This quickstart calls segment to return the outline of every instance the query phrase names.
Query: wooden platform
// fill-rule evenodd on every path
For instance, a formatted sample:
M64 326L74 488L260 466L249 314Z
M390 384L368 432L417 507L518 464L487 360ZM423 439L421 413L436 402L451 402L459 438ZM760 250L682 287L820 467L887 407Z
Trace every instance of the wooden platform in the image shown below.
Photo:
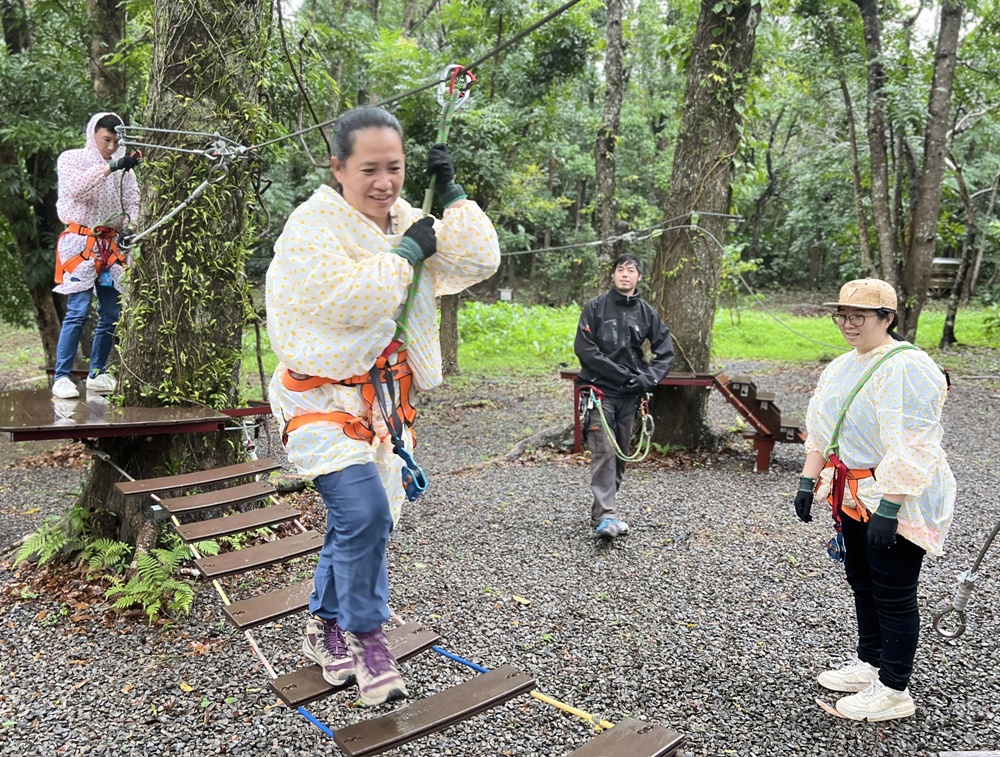
M165 434L217 432L230 422L230 417L221 412L199 407L141 408L126 408L114 406L103 396L81 390L80 397L72 399L58 399L53 397L49 388L0 392L0 433L6 434L11 442L25 441L156 435Z

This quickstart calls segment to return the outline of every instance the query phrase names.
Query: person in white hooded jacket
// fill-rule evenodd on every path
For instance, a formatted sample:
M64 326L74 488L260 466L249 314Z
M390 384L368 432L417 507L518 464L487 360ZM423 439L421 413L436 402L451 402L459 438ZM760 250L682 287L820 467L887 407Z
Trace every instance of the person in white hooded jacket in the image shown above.
M66 295L67 301L57 349L53 396L64 399L78 397L80 392L70 376L81 335L95 290L98 298L98 318L91 351L87 389L97 393L111 393L115 387L114 378L105 372L120 311L119 298L125 259L117 244L117 236L138 212L138 186L132 170L139 161L139 154L126 155L115 128L122 125L122 119L114 113L97 113L86 126L86 147L64 151L57 161L58 185L57 213L66 228L57 241L54 291Z
M287 456L315 485L327 508L327 532L317 568L302 653L322 667L325 679L336 686L356 676L362 702L371 706L408 695L381 627L388 619L387 541L404 499L402 458L393 452L397 442L408 452L413 448L412 424L414 413L407 396L411 385L425 391L442 383L442 370L434 297L456 293L492 275L499 266L499 242L490 220L454 181L454 164L444 144L431 148L427 165L445 212L440 220L424 216L400 197L406 166L400 123L382 108L365 107L342 114L334 128L334 154L330 160L336 187L322 186L291 214L275 247L275 255L267 274L266 299L270 343L280 361L270 384L271 408L284 427ZM373 368L383 395L391 389L396 401L385 416L376 396ZM402 340L395 338L399 320L406 320ZM391 435L386 417L399 423Z

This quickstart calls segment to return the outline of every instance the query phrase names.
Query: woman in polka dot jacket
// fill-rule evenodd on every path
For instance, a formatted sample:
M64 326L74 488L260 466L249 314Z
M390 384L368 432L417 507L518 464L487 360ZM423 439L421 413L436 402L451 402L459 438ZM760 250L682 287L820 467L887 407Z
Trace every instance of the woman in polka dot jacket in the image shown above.
M948 386L941 369L919 349L905 349L887 358L873 373L850 404L840 429L838 456L850 471L843 498L842 519L846 577L854 595L858 627L857 659L840 669L823 672L818 679L823 687L853 694L839 699L836 709L848 718L873 721L907 717L915 711L907 686L912 672L919 627L917 584L924 554L940 555L953 516L956 485L942 445L941 413ZM892 286L875 278L850 281L842 287L833 318L852 350L832 361L822 374L808 408L806 458L795 506L801 520L810 521L814 486L818 497L826 497L830 492L833 470L825 455L843 404L863 374L902 341L891 331L896 321L896 294Z
M291 214L279 238L267 277L266 298L270 343L281 361L269 386L273 412L288 429L286 448L289 458L303 474L312 478L328 509L327 532L315 577L302 653L323 667L325 680L338 685L356 676L363 702L372 705L406 696L406 690L381 628L388 619L387 540L402 505L401 459L393 454L384 418L362 396L359 386L337 383L366 374L391 343L418 262L424 265L418 288L410 297L405 336L406 359L415 388L429 390L443 381L434 298L459 292L493 274L499 266L499 245L492 223L454 180L454 166L445 146L431 148L427 169L435 178L437 194L445 209L442 220L428 219L399 196L406 170L401 128L397 120L381 108L358 108L341 116L334 128L334 156L330 159L336 187L322 186ZM356 439L358 422L375 437ZM412 434L404 431L407 449L412 449Z

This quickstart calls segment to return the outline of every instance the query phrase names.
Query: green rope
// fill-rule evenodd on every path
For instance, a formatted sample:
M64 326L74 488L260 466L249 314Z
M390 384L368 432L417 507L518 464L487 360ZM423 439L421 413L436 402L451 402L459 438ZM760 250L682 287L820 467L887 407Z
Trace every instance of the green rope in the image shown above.
M653 416L647 412L647 402L644 398L640 403L641 417L640 437L635 450L630 454L625 454L621 449L603 411L600 398L592 390L592 400L594 409L598 412L605 435L613 449L617 458L625 462L642 462L649 454L654 426Z
M849 407L862 388L881 365L892 356L900 352L911 349L919 349L913 344L902 344L890 350L866 370L847 397L842 407L831 435L831 439L824 452L824 457L829 458L830 453L836 453L839 448L839 433Z

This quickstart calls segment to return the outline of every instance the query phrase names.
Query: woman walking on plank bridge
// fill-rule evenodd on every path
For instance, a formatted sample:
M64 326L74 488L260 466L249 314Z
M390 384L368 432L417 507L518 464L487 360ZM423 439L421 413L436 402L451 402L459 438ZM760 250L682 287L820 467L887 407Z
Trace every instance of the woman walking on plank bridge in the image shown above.
M416 414L407 397L411 385L426 391L442 383L442 370L434 297L458 292L492 275L499 265L499 248L493 224L455 181L453 161L444 145L435 145L429 152L428 168L445 211L441 220L425 217L399 196L406 173L400 122L383 109L370 107L348 111L336 121L331 165L337 189L324 185L292 213L277 243L266 286L269 337L280 362L270 384L273 412L285 425L285 444L290 460L313 481L327 508L327 530L315 577L302 653L322 667L325 679L336 686L356 677L363 703L375 705L408 695L381 628L389 618L386 546L405 497L418 494L403 488L413 485L411 425Z

